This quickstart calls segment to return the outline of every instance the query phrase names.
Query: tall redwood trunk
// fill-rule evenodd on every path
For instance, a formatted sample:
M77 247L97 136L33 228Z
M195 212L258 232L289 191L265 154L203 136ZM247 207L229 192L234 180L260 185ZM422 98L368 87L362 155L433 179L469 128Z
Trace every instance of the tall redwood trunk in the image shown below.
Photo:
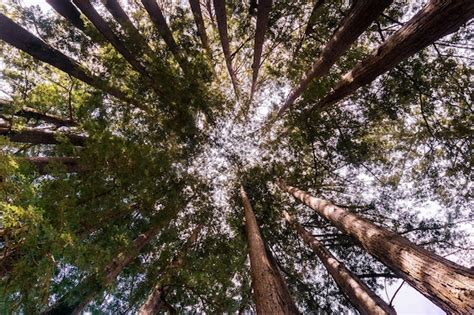
M296 45L295 48L293 55L293 61L295 60L306 38L313 33L313 29L315 24L316 24L316 20L318 13L320 7L324 4L325 0L317 0L315 4L314 5L309 17L308 22L306 26L305 31L303 35Z
M0 14L0 39L17 48L29 54L35 58L51 65L92 86L128 103L135 104L123 92L113 87L107 82L91 74L83 68L75 61L71 59L59 51L51 47L1 13Z
M251 269L252 284L254 299L256 306L257 314L299 314L281 274L273 259L269 257L265 249L265 244L262 238L249 200L243 187L241 187L240 192L241 198L244 206L245 222L249 252Z
M71 120L64 119L60 117L42 113L32 108L25 107L11 114L15 116L22 117L28 119L32 119L42 121L46 123L54 124L55 126L60 127L64 126L67 127L72 127L77 126L77 123ZM0 111L10 108L10 110L13 106L9 104L0 103Z
M268 25L269 15L272 5L272 0L258 0L257 16L256 29L254 47L254 54L252 68L253 72L252 79L252 84L251 88L250 101L252 100L256 89L257 80L261 62L261 57L263 49L264 39L265 35Z
M314 110L322 110L350 95L359 88L370 83L380 75L392 69L398 64L442 37L455 32L464 24L474 17L474 1L470 0L431 0L428 4L417 13L414 17L383 43L368 57L358 64L337 83L333 91L323 99L320 103L315 106Z
M213 0L218 29L220 39L225 61L226 65L234 90L235 96L239 99L240 95L238 81L234 70L232 64L232 60L228 36L227 18L225 6L225 0Z
M196 25L198 32L202 45L206 52L208 56L208 57L212 62L212 52L210 47L208 38L203 18L202 13L200 2L199 0L189 0L190 5Z
M52 8L56 11L62 16L64 17L76 27L81 30L84 30L84 22L82 21L80 12L77 9L71 2L70 0L46 0L47 3L51 5Z
M391 307L366 286L363 282L340 262L316 239L300 224L287 213L284 212L285 219L297 232L304 241L313 251L318 257L343 293L348 297L352 305L362 314L396 314L393 308Z
M4 136L8 138L12 142L24 143L37 144L57 144L61 142L57 140L61 137L65 137L71 144L79 146L83 146L88 137L78 135L62 133L47 131L41 129L31 128L24 128L20 130L14 130L9 128L11 127L7 124L0 123L0 136Z
M473 271L450 261L418 246L397 234L378 226L354 213L336 206L323 199L313 197L305 192L280 182L278 186L283 190L291 194L297 199L316 211L320 216L326 219L343 232L356 239L367 252L378 259L426 297L448 313L457 313L470 314L474 313L474 275Z
M327 44L322 51L320 57L313 63L312 67L304 76L298 85L292 91L283 105L279 110L277 118L281 117L284 113L304 91L312 80L319 78L327 74L333 65L350 47L357 39L384 10L391 4L393 0L367 0L365 1L353 1L353 5L348 14L344 18L339 26Z
M159 6L155 0L141 0L141 2L161 36L184 72L187 73L187 65L185 60L181 53L163 14Z

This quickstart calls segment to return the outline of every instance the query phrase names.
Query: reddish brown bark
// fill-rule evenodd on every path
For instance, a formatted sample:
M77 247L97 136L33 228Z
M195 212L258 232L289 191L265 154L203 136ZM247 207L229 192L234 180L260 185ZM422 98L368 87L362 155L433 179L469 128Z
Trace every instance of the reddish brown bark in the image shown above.
M285 219L297 232L307 245L310 247L326 268L328 272L333 278L342 292L346 295L353 306L362 314L396 314L393 308L386 303L371 290L354 274L340 262L316 239L300 224L287 213L284 212Z
M220 39L225 61L226 65L234 90L236 97L239 98L240 96L238 81L234 70L232 64L232 60L228 36L227 23L227 18L225 6L225 0L214 0L214 7Z
M319 78L327 74L333 65L350 47L367 28L383 11L387 7L391 4L393 0L369 0L365 1L353 1L353 5L349 12L345 17L321 53L321 56L313 63L312 67L304 76L296 88L294 88L281 108L278 113L277 118L281 117L284 113L304 91L312 80Z
M65 126L66 127L72 127L77 126L77 123L71 120L67 120L60 117L42 113L32 108L26 107L22 109L13 113L11 115L22 117L29 119L33 119L41 121L52 124L59 127ZM11 105L0 103L0 110L4 110L6 108L11 107Z
M12 142L24 143L37 144L56 144L60 143L59 138L64 137L73 145L82 146L86 143L87 137L78 135L54 132L33 128L25 128L21 130L16 130L10 129L10 126L8 124L0 123L0 136L4 136L8 138Z
M313 197L305 192L280 182L278 186L283 190L291 194L297 199L316 211L320 216L328 220L341 231L352 237L370 254L378 259L426 297L448 313L472 314L474 310L474 275L473 271L450 261L418 246L397 234L378 226L354 213L336 206L323 199Z
M92 86L128 103L135 104L123 92L111 86L105 81L91 74L83 68L75 61L71 59L59 51L51 47L1 13L0 14L0 39L17 48L29 54L35 58L51 65Z
M256 305L257 314L299 314L277 265L273 259L269 257L265 249L265 244L260 233L256 219L249 200L243 187L241 187L240 194L244 208L247 239L249 251L254 301Z
M208 38L203 18L201 9L200 2L199 0L189 0L190 5L194 18L198 32L202 45L205 50L207 54L209 59L212 61L212 52L210 47Z
M272 0L258 0L257 16L256 29L254 47L254 54L252 67L253 73L252 78L252 82L250 100L252 100L256 87L261 61L261 57L263 49L264 39L265 35L268 25L269 15L272 5Z
M464 24L474 17L474 1L470 0L433 0L424 7L408 22L376 49L371 55L354 67L351 71L344 75L336 85L333 91L314 107L315 110L322 110L350 95L359 88L370 83L380 75L388 71L404 60L431 44L442 37L455 32Z
M84 30L84 22L82 21L80 12L77 9L69 0L46 0L47 3L51 5L52 8L56 11L62 16L64 17L76 27L81 30Z

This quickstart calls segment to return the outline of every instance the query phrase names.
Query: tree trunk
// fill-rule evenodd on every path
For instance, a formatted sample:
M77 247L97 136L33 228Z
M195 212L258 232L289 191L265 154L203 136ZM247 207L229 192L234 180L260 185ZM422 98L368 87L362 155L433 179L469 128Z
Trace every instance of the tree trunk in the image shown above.
M56 11L62 16L64 17L72 24L77 28L83 31L84 29L84 22L82 21L80 12L77 9L69 0L46 0L47 3L51 5L52 8Z
M190 5L194 18L200 39L203 46L207 54L209 59L212 61L212 52L209 43L203 18L201 9L200 2L199 0L189 0Z
M307 193L298 189L279 182L278 186L283 190L291 194L297 199L316 211L320 216L326 219L343 232L357 240L364 249L383 263L430 300L448 313L474 314L474 273L470 270L424 249L397 234L378 226L354 213L336 206L323 199L313 197Z
M128 103L137 105L131 100L121 91L111 86L105 81L97 77L90 74L76 62L57 50L51 47L1 13L0 14L0 38L9 44L29 54L35 58L49 64L82 81L119 99Z
M315 24L318 11L320 7L324 4L325 0L317 0L310 14L308 22L303 35L297 44L295 50L293 54L293 61L296 59L304 41L307 37L313 33L313 29Z
M63 126L68 127L72 127L77 126L77 123L71 120L67 120L60 117L55 116L42 113L32 108L26 107L15 112L11 115L22 117L29 119L33 119L42 121L53 124L58 127L62 127ZM12 105L0 103L0 111L4 110L5 108L12 107Z
M156 0L141 0L141 2L148 13L152 21L155 25L159 33L172 53L179 64L184 73L187 73L187 65L185 60L181 54L177 44L173 37L172 33L161 10L159 6L156 2Z
M357 39L384 10L391 4L393 0L368 0L366 1L353 1L352 7L349 12L344 18L339 26L327 44L322 51L320 57L313 63L312 67L304 76L296 88L294 88L281 108L278 113L277 118L281 117L284 113L304 91L313 79L319 78L327 74L336 61L344 54Z
M218 29L220 39L223 52L226 65L234 90L235 96L239 99L240 95L238 81L234 70L232 64L232 60L229 43L227 27L227 19L225 5L225 0L213 0Z
M135 70L142 75L152 81L152 78L141 64L136 58L125 46L122 42L108 25L106 21L102 18L92 5L89 0L73 0L74 3L81 11L92 23L104 37L124 58L132 67Z
M258 314L300 314L291 297L287 287L274 260L269 257L265 249L265 244L262 238L249 200L243 187L241 187L240 192L241 198L244 206L245 222L249 252L251 268L252 285L255 304Z
M269 15L272 5L272 0L259 0L258 3L256 28L254 48L254 55L252 67L253 72L251 89L250 102L252 101L253 97L256 87L260 66L265 34L268 26Z
M333 91L314 107L315 110L322 110L350 95L359 88L370 83L380 75L392 69L398 64L442 37L455 32L464 24L474 17L474 1L470 0L431 0L430 3L420 10L414 17L383 43L368 57L359 63L337 83Z
M0 136L4 136L8 138L12 142L24 143L37 144L58 144L62 142L57 139L64 137L72 144L78 146L84 146L87 137L78 135L70 134L64 134L56 132L46 131L40 129L30 128L25 128L19 131L10 129L10 126L7 124L0 123Z
M284 213L285 219L297 232L304 241L313 251L318 257L343 293L348 297L352 305L362 314L396 314L393 308L386 303L371 290L355 275L340 262L316 239L300 224L285 212Z
M20 159L28 162L35 166L36 169L42 174L48 174L47 167L51 165L58 164L63 165L68 173L77 173L86 170L86 168L78 164L79 159L75 157L22 157Z

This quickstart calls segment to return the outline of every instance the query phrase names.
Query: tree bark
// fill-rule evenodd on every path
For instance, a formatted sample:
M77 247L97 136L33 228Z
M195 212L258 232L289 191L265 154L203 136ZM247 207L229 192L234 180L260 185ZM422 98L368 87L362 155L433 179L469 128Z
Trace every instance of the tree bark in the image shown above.
M340 262L316 239L300 224L285 211L284 214L286 221L296 230L299 235L318 257L343 293L347 296L352 305L362 314L396 314L393 308L386 303L371 290L354 274Z
M398 64L442 37L455 32L464 24L474 17L474 1L470 0L431 0L430 3L420 10L414 17L383 43L368 57L355 66L351 71L344 75L334 88L332 92L321 100L313 109L320 111L350 95L359 88L370 83L380 75L392 69Z
M336 61L344 54L357 39L370 25L394 0L368 0L366 1L353 1L352 7L322 51L320 57L313 63L312 67L304 76L296 88L294 88L283 105L280 109L277 115L277 119L283 115L286 111L304 91L313 80L321 77L327 74Z
M325 0L317 0L313 7L313 8L310 14L308 22L306 26L304 34L298 42L295 49L293 56L293 61L296 59L305 39L312 33L313 33L313 29L316 21L317 13L320 7L324 4Z
M57 139L64 136L71 144L78 146L84 146L87 139L87 137L78 135L61 133L48 131L32 128L25 128L21 130L12 130L8 124L0 123L0 136L4 136L8 138L12 142L24 143L37 144L58 144L62 142Z
M341 231L357 240L362 247L370 254L378 259L426 297L448 313L457 313L470 314L474 313L474 272L424 249L397 234L378 226L354 213L336 206L323 199L313 197L309 194L294 187L289 186L279 181L278 186L283 190L291 194L297 199L316 211L320 216L328 220Z
M196 25L198 32L202 45L205 50L207 54L209 59L212 61L212 52L210 47L208 38L203 18L201 9L200 2L199 0L189 0L190 5Z
M187 65L182 55L176 42L173 37L172 33L161 10L159 6L156 2L156 0L140 0L145 9L148 13L152 21L155 25L159 33L172 53L179 64L183 72L187 73Z
M65 167L66 171L69 173L76 173L81 172L86 170L86 168L78 163L79 159L75 157L22 157L20 159L28 162L35 166L36 169L42 174L48 174L47 167L54 164L59 164Z
M249 252L251 269L252 285L255 304L258 314L299 314L281 274L273 259L269 257L265 249L265 244L262 238L249 200L243 186L240 189L240 195L243 203L245 216L245 222Z
M62 16L64 17L72 24L77 28L83 31L84 29L84 23L81 18L81 14L73 4L68 0L46 0L47 3L51 5L52 8L56 11Z
M71 59L59 51L51 47L1 13L0 14L0 38L9 44L27 53L37 59L47 63L63 71L93 87L103 91L125 102L138 106L121 91L116 88L111 86L105 81L91 74L83 68L75 61Z
M268 26L269 15L272 5L272 0L258 0L257 16L254 49L254 54L252 68L253 72L251 89L250 102L252 101L253 97L256 87L260 66L265 34Z
M58 127L73 127L77 126L77 123L71 120L67 120L60 117L46 114L40 112L32 108L26 107L15 112L11 115L22 117L29 119L34 119L42 121L53 124ZM0 103L0 110L3 110L8 107L12 105Z
M213 0L218 29L220 39L225 61L226 65L234 90L235 96L239 99L240 95L238 81L234 70L232 64L232 59L230 51L230 47L229 43L227 27L227 19L225 5L225 0Z

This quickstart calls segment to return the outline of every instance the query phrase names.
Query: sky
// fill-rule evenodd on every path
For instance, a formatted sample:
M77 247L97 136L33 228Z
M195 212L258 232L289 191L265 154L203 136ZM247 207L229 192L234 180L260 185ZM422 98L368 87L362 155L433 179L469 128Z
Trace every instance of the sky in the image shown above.
M403 315L430 315L447 314L414 289L405 283L400 290L394 300L394 306L398 314ZM397 280L394 284L387 286L387 290L381 290L378 294L386 301L388 301L387 294L391 298L400 285L403 280ZM49 10L49 6L46 2L46 0L23 0L24 5L38 5L45 9ZM4 1L0 0L0 3Z

